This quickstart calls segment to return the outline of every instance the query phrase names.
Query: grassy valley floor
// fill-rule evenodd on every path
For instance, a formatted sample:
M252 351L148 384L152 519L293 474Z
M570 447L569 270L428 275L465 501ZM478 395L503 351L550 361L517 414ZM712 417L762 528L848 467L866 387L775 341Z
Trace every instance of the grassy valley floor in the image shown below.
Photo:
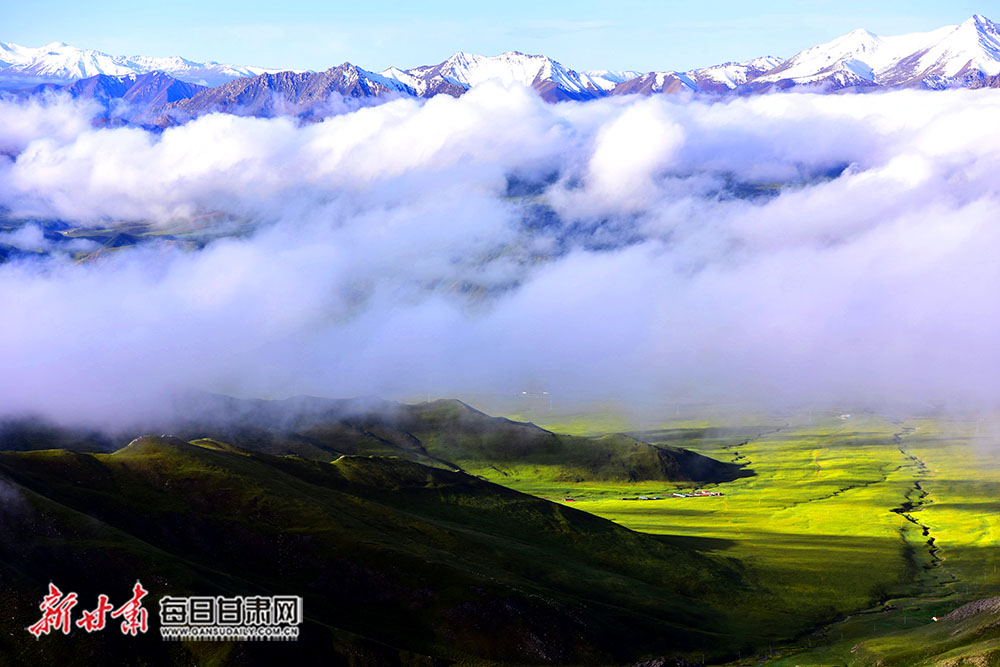
M755 639L785 634L792 642L774 642L763 652L750 649L736 664L817 665L993 665L1000 659L998 614L979 615L978 621L931 620L974 600L1000 595L1000 544L1000 466L989 430L978 420L910 419L902 422L875 415L842 415L750 420L758 425L725 429L707 423L676 423L636 435L646 441L684 447L715 458L748 464L756 475L705 488L724 495L680 498L671 493L693 491L693 484L552 484L524 469L507 471L501 482L514 488L554 499L645 533L660 534L745 563L771 598L733 601L752 615ZM571 427L587 433L586 420ZM555 426L533 414L541 426ZM639 495L660 500L632 500Z

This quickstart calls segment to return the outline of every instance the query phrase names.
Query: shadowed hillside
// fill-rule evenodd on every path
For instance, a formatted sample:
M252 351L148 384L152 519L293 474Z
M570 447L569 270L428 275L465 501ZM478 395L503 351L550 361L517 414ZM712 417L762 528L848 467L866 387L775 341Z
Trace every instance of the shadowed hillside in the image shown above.
M145 436L110 455L53 450L0 454L0 483L4 529L0 536L0 597L5 609L0 636L0 655L16 664L79 663L83 655L124 664L269 664L284 658L364 664L472 659L536 663L620 663L657 655L722 654L736 649L746 631L726 603L752 590L739 568L730 561L623 528L611 522L465 475L397 459L346 456L328 463L250 453L216 441L186 442L177 438ZM290 644L165 643L152 635L129 639L111 632L33 638L23 629L38 619L38 604L50 580L90 601L101 591L121 598L138 578L156 599L163 595L299 594L304 597L307 620L300 641Z

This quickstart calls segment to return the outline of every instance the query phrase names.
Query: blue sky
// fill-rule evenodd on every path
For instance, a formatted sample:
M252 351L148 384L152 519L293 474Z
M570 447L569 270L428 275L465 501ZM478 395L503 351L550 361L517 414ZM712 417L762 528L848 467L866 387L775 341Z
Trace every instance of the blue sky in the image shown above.
M1000 21L1000 13L982 2L907 0L868 2L820 0L749 2L734 0L701 0L697 2L658 2L583 0L550 2L517 0L489 3L447 1L429 2L306 2L179 0L163 4L110 1L83 4L77 1L41 0L30 3L12 3L3 10L0 39L34 47L58 40L115 54L179 55L196 60L215 60L240 64L320 70L347 61L376 70L392 65L404 67L436 63L458 50L491 55L507 50L544 53L575 69L686 69L763 55L792 56L796 51L860 27L885 35L926 30L963 21L976 12Z

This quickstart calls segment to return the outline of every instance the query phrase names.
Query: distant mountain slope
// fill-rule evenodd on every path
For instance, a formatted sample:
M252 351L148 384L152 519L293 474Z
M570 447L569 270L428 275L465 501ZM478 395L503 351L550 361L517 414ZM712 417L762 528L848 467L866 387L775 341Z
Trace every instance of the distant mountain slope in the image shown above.
M686 91L719 94L731 92L755 78L781 64L783 60L773 56L765 56L742 62L730 62L705 68L691 70L684 72L670 71L650 72L627 79L615 86L610 93L615 95L632 94L650 95L655 94L672 94Z
M706 554L663 538L635 533L612 522L470 477L393 458L344 457L331 464L254 454L215 443L191 444L175 438L145 436L113 454L96 455L55 450L0 454L0 514L5 524L0 536L0 655L16 664L179 664L270 665L289 661L300 664L441 664L455 662L537 664L627 664L651 656L722 658L759 639L739 616L736 600L751 600L756 591L740 569L724 557ZM162 642L156 601L164 595L259 595L303 595L306 620L299 642L205 643ZM34 640L24 629L39 618L38 604L49 582L80 595L81 608L90 608L99 592L123 598L137 578L149 591L150 635L126 639L114 628L90 636L81 631Z
M615 70L597 70L593 71L587 71L578 73L588 89L594 92L600 91L604 93L611 93L617 85L641 75L642 73L637 71L629 70L613 71Z
M1000 88L1000 74L984 77L971 77L968 83L968 87L973 89L980 88Z
M54 42L38 48L31 48L7 42L0 42L0 82L8 87L39 82L65 83L70 81L99 75L120 76L137 75L159 71L186 82L207 86L219 85L237 78L279 71L275 69L218 63L213 61L201 63L178 57L116 56L93 50L74 47L61 42Z
M654 445L623 433L590 438L557 434L537 426L485 414L455 399L413 404L401 404L370 399L343 400L300 397L283 400L238 399L224 396L203 394L179 407L177 418L140 427L145 431L170 432L186 440L208 438L254 452L276 455L294 455L326 463L345 455L394 456L445 470L463 470L498 481L529 467L537 477L558 481L600 480L619 481L723 482L753 474L751 470L669 445ZM32 420L0 422L0 451L37 449L52 446L73 448L82 451L111 451L130 435L117 436L88 431L75 431Z
M563 481L586 480L638 481L643 480L718 482L750 474L746 470L681 448L656 446L622 434L593 438L559 435L533 425L488 416L459 401L443 400L406 407L396 423L418 438L428 452L434 456L456 462L464 468L498 479L521 468L530 467L540 475Z
M676 72L649 72L618 84L612 91L612 95L626 95L637 94L641 95L664 94L671 94L686 91L695 91L695 86L691 80Z
M442 400L412 405L333 400L304 397L282 401L247 401L216 396L204 398L187 413L188 421L155 427L168 428L186 438L208 436L249 450L277 454L294 454L326 462L341 455L393 455L432 466L469 471L496 480L529 466L537 476L558 481L592 480L721 482L752 474L749 470L679 448L653 445L622 434L593 438L559 435L531 424L491 417L457 400Z
M782 64L784 60L774 56L764 56L741 62L729 62L709 67L690 70L685 73L687 78L694 83L698 90L703 92L722 93L731 91L743 85Z
M107 103L116 100L143 107L157 107L193 96L206 87L179 80L161 72L153 72L139 75L133 74L118 76L101 74L78 80L73 83L60 86L51 84L42 84L30 90L29 94L46 90L66 92L75 98L93 99L103 103Z
M222 112L248 116L301 115L324 115L325 105L346 98L362 99L383 97L394 94L412 95L414 91L399 82L365 70L348 63L320 72L279 72L238 79L222 85L203 90L191 97L167 106L163 111L170 116L184 118L215 112Z
M831 41L800 52L781 65L753 80L749 87L753 90L771 87L784 88L800 85L812 85L835 89L850 87L914 87L941 88L965 86L971 81L1000 74L1000 33L996 24L981 15L976 15L956 26L947 26L930 32L891 36L881 36L859 29Z

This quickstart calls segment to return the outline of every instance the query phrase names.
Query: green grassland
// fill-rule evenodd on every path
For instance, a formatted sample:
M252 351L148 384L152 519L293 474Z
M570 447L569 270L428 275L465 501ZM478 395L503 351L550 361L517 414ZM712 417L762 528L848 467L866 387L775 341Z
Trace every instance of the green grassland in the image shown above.
M1000 664L1000 614L993 612L966 619L931 621L968 602L1000 594L1000 544L1000 462L980 421L913 419L901 422L874 415L832 415L789 419L776 426L758 418L756 435L739 428L724 429L698 422L678 422L635 435L650 442L677 444L710 456L746 463L756 475L705 488L723 491L723 497L674 498L669 493L689 490L690 484L552 484L523 470L519 477L503 479L511 487L557 499L573 498L573 506L645 533L692 537L745 564L768 594L751 613L757 639L784 633L793 641L775 642L738 664L835 665ZM577 432L595 434L592 419L578 421ZM665 497L655 501L621 500L638 495Z
M926 419L906 422L913 430L897 442L912 464L913 477L920 487L911 490L907 499L919 506L911 515L919 525L922 551L933 551L930 566L919 573L919 584L908 596L892 601L892 612L873 610L830 628L828 633L838 640L820 650L794 653L774 662L781 665L813 664L946 665L1000 665L1000 605L970 615L948 614L963 604L1000 595L1000 543L1000 467L992 431L983 428L980 420ZM930 620L931 616L944 617L936 623Z

